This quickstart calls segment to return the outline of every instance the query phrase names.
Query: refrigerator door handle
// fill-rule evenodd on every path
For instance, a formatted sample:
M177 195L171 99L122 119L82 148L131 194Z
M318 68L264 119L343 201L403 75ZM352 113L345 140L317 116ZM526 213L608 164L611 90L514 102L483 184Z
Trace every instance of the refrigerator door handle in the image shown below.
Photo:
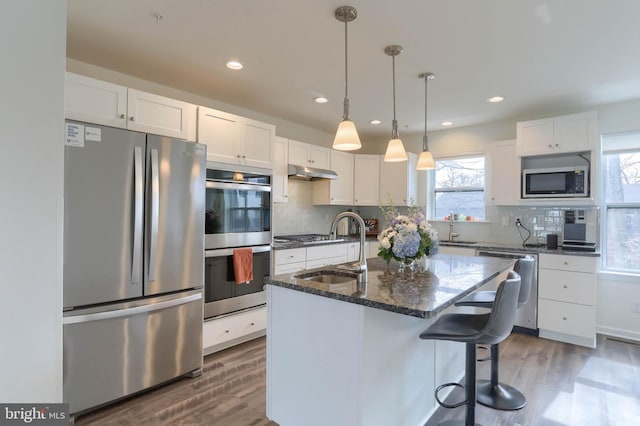
M143 182L144 178L143 174L142 151L142 147L134 147L134 218L133 241L132 271L131 284L139 284L141 280L141 257L142 249L141 244L143 220L143 196L144 186Z
M159 174L158 149L151 149L151 212L149 261L148 282L151 282L155 280L157 249L158 232L159 212Z
M158 311L172 307L186 304L203 298L201 291L194 294L176 299L172 299L150 304L121 309L107 311L66 317L63 318L63 325L82 323L117 318Z

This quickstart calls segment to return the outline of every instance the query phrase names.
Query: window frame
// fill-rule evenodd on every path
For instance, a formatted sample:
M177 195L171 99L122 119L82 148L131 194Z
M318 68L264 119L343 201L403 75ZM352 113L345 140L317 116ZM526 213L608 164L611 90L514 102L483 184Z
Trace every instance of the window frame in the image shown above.
M429 171L429 177L427 198L428 206L427 212L428 216L428 220L444 220L435 216L436 208L436 193L469 192L482 192L483 196L483 214L479 221L486 221L486 206L487 184L487 153L483 151L481 152L469 152L458 155L446 156L439 156L434 158L436 168ZM442 188L438 192L436 186L436 172L438 162L471 159L474 158L482 158L484 162L484 184L481 188L467 186L449 190Z
M599 196L599 206L603 213L601 219L600 241L601 253L601 273L620 276L635 277L640 277L640 269L634 270L623 270L616 268L612 268L607 265L608 251L607 253L608 229L608 218L610 210L625 209L635 209L640 210L640 201L618 202L608 202L606 198L606 194L605 190L607 186L607 165L606 156L615 154L640 153L640 147L636 148L631 147L625 148L613 148L607 149L606 144L606 139L622 136L635 136L640 140L640 130L627 132L607 134L603 134L601 138L601 146L599 162L600 163Z

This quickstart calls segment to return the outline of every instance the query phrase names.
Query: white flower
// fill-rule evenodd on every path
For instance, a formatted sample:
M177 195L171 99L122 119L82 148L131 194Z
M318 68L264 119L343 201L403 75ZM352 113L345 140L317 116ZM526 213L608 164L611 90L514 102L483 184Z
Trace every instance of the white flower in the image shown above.
M380 245L385 249L387 249L391 247L391 244L388 238L384 238L380 241Z
M418 229L416 224L414 223L410 223L406 225L406 228L408 232L416 232L417 230Z

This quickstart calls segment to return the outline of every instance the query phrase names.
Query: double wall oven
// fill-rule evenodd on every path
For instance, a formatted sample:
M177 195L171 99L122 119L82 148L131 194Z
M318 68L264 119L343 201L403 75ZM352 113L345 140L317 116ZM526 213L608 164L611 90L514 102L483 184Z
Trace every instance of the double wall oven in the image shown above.
M266 276L270 275L271 261L271 207L271 175L249 168L227 170L220 168L208 168L206 186L205 233L205 296L204 315L205 319L265 304L266 296L264 289L264 281ZM233 266L233 249L251 247L253 254L253 280L247 283L236 284Z

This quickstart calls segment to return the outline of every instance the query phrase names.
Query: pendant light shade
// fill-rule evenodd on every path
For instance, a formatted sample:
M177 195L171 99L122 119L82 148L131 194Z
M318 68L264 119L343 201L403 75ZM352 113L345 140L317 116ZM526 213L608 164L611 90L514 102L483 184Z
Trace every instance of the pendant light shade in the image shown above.
M428 150L427 120L427 81L435 78L435 75L432 73L421 73L418 77L425 80L425 130L423 138L423 145L421 154L420 154L416 168L418 170L426 170L435 169L435 163L432 154Z
M408 158L403 143L399 137L396 116L395 93L395 57L403 51L403 47L396 45L392 45L385 48L385 54L392 56L393 103L392 137L388 144L386 152L384 157L384 161L389 162L394 162L407 161Z
M336 19L345 24L345 92L343 114L343 119L339 124L333 144L333 149L346 151L360 149L362 145L354 123L349 118L348 80L347 29L347 23L356 19L357 15L356 9L350 6L342 6L335 10L335 15Z

